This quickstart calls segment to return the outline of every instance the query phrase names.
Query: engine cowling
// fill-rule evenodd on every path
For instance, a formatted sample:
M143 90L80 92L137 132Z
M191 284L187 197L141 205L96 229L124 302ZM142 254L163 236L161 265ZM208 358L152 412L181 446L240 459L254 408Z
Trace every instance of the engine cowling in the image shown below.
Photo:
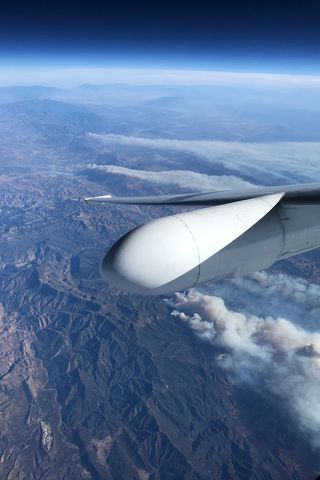
M101 275L109 283L121 289L142 294L164 294L189 288L203 282L236 274L243 271L238 265L233 252L237 250L236 242L239 241L245 263L250 264L250 257L254 244L256 249L253 271L257 270L256 256L262 260L262 268L267 267L265 251L269 249L262 245L264 238L273 238L272 255L268 255L267 262L273 263L281 253L283 246L283 230L279 219L275 216L263 223L261 231L260 221L269 214L282 197L282 193L260 197L174 215L158 219L136 228L117 241L102 260ZM247 231L247 241L244 245L245 251L243 255L243 238ZM232 260L227 260L231 254Z

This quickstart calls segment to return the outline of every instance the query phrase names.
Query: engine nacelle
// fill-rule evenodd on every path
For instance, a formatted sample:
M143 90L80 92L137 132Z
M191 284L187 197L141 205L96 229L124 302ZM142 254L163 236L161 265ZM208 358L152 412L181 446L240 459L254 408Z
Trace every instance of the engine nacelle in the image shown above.
M158 219L132 230L118 241L104 257L101 268L102 277L111 284L128 291L143 294L164 294L189 288L201 283L220 278L236 276L247 274L270 265L282 255L284 244L284 229L278 214L273 209L282 197L280 193L192 211Z
M137 228L125 235L111 248L102 261L101 270L102 277L111 284L121 289L142 294L165 294L193 287L202 283L223 278L243 276L268 267L278 260L319 247L320 243L320 204L305 204L279 203L283 194L274 194L170 216L158 219Z

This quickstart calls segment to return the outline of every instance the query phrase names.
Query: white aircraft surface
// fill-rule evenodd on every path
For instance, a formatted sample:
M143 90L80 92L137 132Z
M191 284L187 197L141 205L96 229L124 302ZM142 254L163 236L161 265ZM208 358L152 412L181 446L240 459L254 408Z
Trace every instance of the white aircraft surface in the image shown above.
M201 206L202 208L157 219L134 229L119 239L107 253L101 262L101 275L109 283L123 290L141 294L154 295L170 293L190 288L203 283L223 278L229 278L247 275L270 266L276 261L320 247L320 184L297 185L257 188L235 191L229 190L225 191L174 195L137 197L114 197L110 195L86 198L86 203L101 204L117 203L122 204L191 206Z

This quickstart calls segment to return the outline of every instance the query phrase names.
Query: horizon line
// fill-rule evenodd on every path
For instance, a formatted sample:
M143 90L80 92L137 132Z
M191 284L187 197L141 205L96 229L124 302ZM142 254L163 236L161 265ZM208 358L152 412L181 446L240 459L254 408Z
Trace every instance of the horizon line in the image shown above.
M21 66L16 68L0 66L0 87L47 86L63 88L67 87L72 88L87 85L102 86L106 85L141 86L206 86L250 84L269 86L283 84L295 86L320 86L320 74L314 74L261 72L255 72L206 69L176 68L126 67L83 67L79 66L69 67L46 66L38 67L29 67ZM74 78L78 76L78 82Z

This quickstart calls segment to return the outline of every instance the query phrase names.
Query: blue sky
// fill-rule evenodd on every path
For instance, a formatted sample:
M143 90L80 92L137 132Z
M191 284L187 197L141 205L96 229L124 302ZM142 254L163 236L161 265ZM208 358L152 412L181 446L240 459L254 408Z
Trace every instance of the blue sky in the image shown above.
M213 70L234 72L264 72L320 75L320 31L319 27L320 9L319 3L314 0L303 2L295 0L278 2L274 0L254 2L250 0L214 0L210 2L166 0L160 2L119 0L115 2L94 0L84 3L72 1L64 2L57 0L52 3L16 0L2 5L0 19L0 68L18 73L23 67L30 70L60 68L131 68Z

